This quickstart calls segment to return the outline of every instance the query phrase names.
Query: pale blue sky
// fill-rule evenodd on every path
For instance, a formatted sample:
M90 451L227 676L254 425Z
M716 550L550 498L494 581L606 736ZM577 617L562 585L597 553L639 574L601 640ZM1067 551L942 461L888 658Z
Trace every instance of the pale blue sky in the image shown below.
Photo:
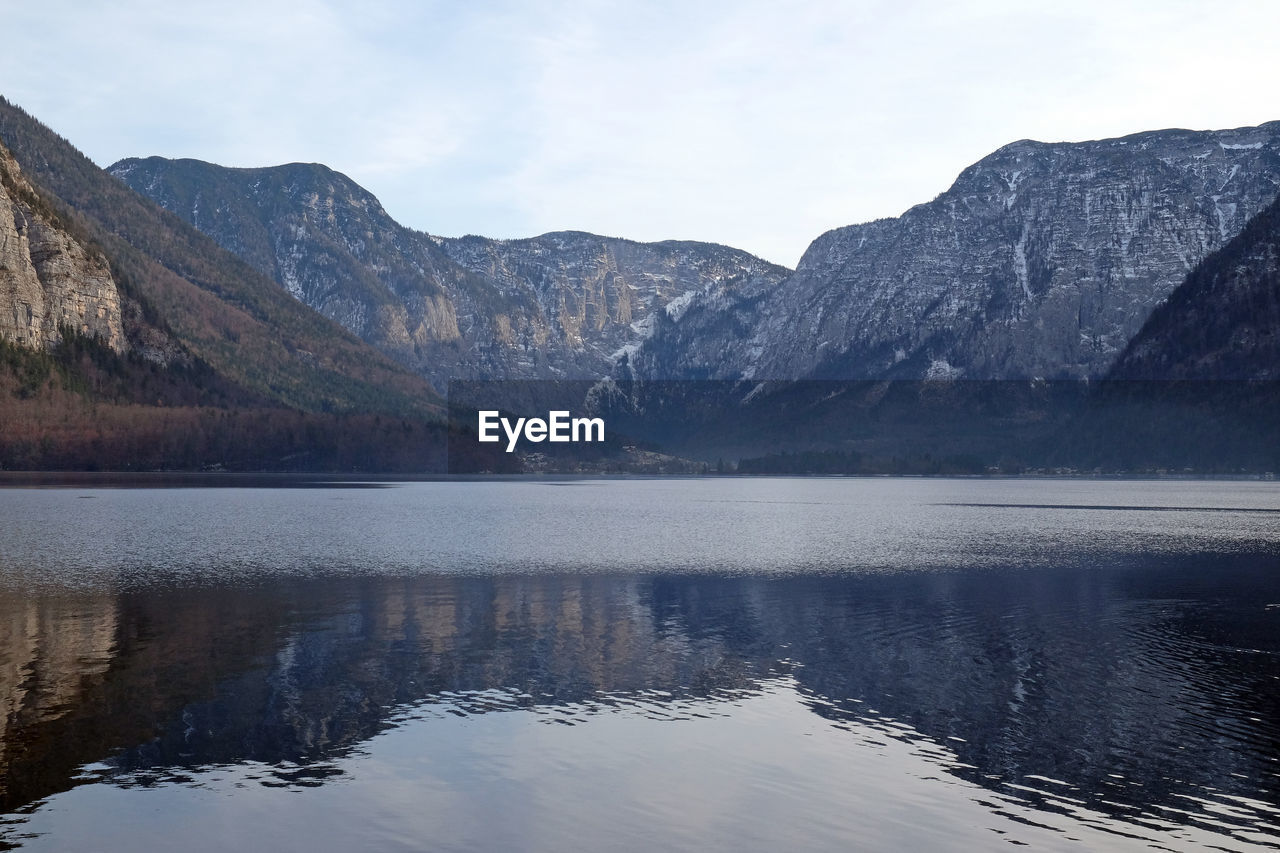
M1276 57L1280 4L1271 0L1109 0L1105 2L779 2L775 0L606 2L579 0L473 3L232 0L208 4L123 0L108 4L47 0L38 4L4 4L5 49L0 54L0 93L29 110L104 166L124 156L193 157L241 167L303 161L329 164L373 191L401 223L437 234L511 237L571 228L645 240L676 238L721 241L793 266L810 241L829 228L896 214L943 191L966 165L1013 139L1079 140L1165 127L1236 127L1280 118L1280 61Z

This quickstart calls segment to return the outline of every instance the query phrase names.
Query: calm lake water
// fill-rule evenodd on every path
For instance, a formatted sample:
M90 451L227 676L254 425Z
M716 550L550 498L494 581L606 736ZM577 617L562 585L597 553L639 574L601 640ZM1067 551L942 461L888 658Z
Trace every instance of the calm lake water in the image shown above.
M0 489L0 845L29 850L801 850L1006 849L1010 842L1048 850L1280 848L1280 484L1262 482L826 479L443 482L356 488Z

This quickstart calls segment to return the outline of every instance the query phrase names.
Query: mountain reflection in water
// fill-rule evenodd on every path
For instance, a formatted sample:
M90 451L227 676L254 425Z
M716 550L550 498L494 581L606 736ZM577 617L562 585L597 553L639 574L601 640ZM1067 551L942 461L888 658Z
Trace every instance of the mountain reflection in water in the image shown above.
M316 578L117 592L5 592L0 598L0 696L5 723L0 748L0 841L39 848L84 821L100 840L120 792L205 789L232 800L274 787L303 792L345 782L349 798L398 761L435 761L409 805L386 802L387 815L422 809L448 848L447 816L468 813L453 798L473 784L495 804L455 844L546 847L519 805L539 785L528 766L626 802L594 830L591 802L560 802L566 833L584 847L691 845L715 836L747 849L785 844L820 847L857 831L865 847L889 846L903 837L874 835L875 814L849 818L824 807L824 796L851 809L881 787L912 807L896 831L952 831L928 809L953 796L988 815L987 839L1042 829L1067 842L1087 829L1119 844L1280 846L1280 582L1274 554L1246 553L1134 556L1047 569L921 572L862 576L775 577L530 575ZM749 826L768 809L726 805L704 772L747 779L753 797L788 803L789 819L767 818L784 836L772 839ZM912 794L875 762L910 760ZM315 822L303 848L337 846L339 837ZM840 789L839 772L862 772L870 794ZM367 839L372 848L414 847L408 834ZM98 806L57 810L66 797L99 797ZM632 818L649 836L625 838ZM682 764L700 749L712 764ZM526 767L519 756L539 747L544 752ZM776 736L749 727L767 718ZM145 849L143 836L118 845Z

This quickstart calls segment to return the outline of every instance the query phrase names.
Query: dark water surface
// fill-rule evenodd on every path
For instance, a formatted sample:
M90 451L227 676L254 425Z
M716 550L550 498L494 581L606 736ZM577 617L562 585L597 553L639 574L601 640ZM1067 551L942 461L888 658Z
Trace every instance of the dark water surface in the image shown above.
M385 489L0 489L0 844L35 850L737 850L1062 849L1277 849L1280 839L1280 488L1276 483L881 480L701 480L413 483Z

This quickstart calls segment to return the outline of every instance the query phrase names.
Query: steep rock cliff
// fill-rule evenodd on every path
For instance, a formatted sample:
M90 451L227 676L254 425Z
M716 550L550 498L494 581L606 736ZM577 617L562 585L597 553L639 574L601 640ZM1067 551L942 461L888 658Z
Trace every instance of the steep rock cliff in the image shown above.
M64 327L99 339L119 352L126 347L122 318L121 298L107 261L100 251L74 236L24 176L10 152L0 144L0 338L45 349L59 343Z

